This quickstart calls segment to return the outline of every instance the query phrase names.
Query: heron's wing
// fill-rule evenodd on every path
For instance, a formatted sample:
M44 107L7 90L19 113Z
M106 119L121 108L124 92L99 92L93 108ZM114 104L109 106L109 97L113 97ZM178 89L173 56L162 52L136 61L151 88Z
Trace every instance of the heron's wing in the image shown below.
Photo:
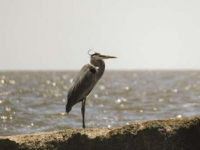
M96 68L93 66L89 64L87 65L85 65L78 74L77 76L70 87L69 90L67 99L66 112L69 112L71 110L72 106L81 101L88 95L94 86L96 82L95 77L96 72Z

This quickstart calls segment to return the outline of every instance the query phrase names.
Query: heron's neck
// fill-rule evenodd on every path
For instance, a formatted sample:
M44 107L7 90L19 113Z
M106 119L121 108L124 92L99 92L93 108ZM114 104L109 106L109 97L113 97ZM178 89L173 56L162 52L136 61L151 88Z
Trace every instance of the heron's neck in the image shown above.
M105 65L104 61L100 59L100 60L95 61L91 61L91 65L92 64L96 67L98 67L97 75L96 76L98 81L102 76L103 74L105 69Z

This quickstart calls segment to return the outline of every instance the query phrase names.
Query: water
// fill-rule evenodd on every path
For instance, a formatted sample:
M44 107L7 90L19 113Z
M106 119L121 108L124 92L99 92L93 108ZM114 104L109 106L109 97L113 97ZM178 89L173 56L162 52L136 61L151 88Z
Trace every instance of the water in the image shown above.
M86 127L108 127L121 126L135 122L147 120L169 118L176 117L178 118L190 116L200 115L200 71L107 71L87 99L86 104ZM58 72L49 71L51 72L0 72L0 135L11 135L60 130L61 129L76 128L82 126L81 111L81 103L75 105L69 115L65 115L65 107L68 88L73 77L78 73L74 71Z

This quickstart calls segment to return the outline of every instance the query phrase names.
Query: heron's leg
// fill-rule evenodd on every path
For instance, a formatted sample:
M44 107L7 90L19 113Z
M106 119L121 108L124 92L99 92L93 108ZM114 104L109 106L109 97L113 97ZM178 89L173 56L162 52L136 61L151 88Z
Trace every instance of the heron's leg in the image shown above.
M82 109L81 107L82 115L82 127L85 128L85 106L86 98L82 100Z

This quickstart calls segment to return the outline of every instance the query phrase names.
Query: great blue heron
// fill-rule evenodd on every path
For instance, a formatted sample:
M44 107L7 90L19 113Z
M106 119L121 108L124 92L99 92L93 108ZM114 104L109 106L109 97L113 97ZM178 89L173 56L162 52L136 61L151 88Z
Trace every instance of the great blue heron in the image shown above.
M82 106L81 110L82 114L82 127L85 128L85 108L86 98L91 91L94 87L95 85L102 76L104 72L105 68L105 64L103 60L104 59L115 58L117 57L112 56L102 55L99 53L95 53L93 54L89 54L90 56L90 63L92 64L86 64L80 71L72 83L69 89L67 99L66 110L67 114L69 113L74 105L79 102L82 102Z

